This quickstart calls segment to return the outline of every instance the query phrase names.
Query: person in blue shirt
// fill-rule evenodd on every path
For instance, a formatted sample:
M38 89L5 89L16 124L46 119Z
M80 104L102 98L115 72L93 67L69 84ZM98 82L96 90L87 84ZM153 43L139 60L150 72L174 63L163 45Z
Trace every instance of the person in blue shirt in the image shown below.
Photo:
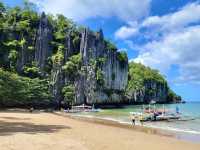
M179 108L180 107L176 106L176 113L179 114L180 112L179 113Z

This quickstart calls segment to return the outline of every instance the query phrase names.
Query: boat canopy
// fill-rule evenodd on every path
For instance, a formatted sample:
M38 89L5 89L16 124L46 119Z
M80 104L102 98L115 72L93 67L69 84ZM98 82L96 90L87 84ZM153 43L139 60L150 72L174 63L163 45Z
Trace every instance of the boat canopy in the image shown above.
M79 108L86 109L91 109L93 107L88 105L83 104L78 106L73 106L73 108L78 108L81 109Z

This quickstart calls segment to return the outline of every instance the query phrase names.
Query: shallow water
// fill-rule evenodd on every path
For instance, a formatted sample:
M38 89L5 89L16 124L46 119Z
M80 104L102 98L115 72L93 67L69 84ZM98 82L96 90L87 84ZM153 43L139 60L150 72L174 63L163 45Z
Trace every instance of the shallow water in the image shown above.
M168 109L173 112L175 112L177 106L178 106L183 119L188 121L181 121L161 122L147 122L146 121L145 126L154 128L158 128L171 131L180 133L181 136L185 139L190 138L190 140L200 142L200 102L188 102L190 103L182 104L170 104L164 105L166 109ZM80 115L94 117L102 118L104 119L113 120L117 121L121 123L125 123L129 124L131 123L130 116L130 112L142 112L143 105L131 105L129 106L125 106L124 108L116 109L104 109L97 113L81 113L77 115ZM163 105L156 104L156 108L163 108ZM149 105L144 105L145 108Z

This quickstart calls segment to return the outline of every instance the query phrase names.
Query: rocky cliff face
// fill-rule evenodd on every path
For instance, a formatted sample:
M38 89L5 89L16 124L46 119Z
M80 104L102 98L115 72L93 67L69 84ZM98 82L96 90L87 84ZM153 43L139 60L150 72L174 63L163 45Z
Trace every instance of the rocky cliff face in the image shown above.
M80 46L75 46L72 41L72 37L71 32L69 32L66 37L65 41L65 45L64 58L60 63L61 64L53 64L53 66L51 72L51 80L52 84L51 87L51 91L54 97L54 100L58 103L63 100L63 95L62 90L64 86L71 83L71 82L70 78L66 75L62 68L62 67L68 59L70 57L80 52Z
M94 33L87 29L86 28L82 34L80 50L83 62L84 72L80 76L76 83L76 103L83 103L94 104L118 103L123 101L122 94L125 90L127 84L128 72L128 61L126 58L125 62L120 62L117 57L118 52L107 50L104 39L102 30L96 33ZM102 83L99 83L97 78L101 73L101 77Z
M60 66L54 65L51 76L52 78L52 91L56 101L62 100L61 94L62 95L61 91L63 86L70 83L74 84L76 89L75 92L75 104L83 104L81 103L93 104L118 103L123 101L122 95L125 90L127 84L128 72L128 62L127 58L123 63L118 60L118 51L111 51L106 48L105 42L102 30L96 33L93 32L86 28L82 33L80 37L81 37L80 49L78 52L73 43L71 39L71 34L69 33L66 38L66 50L64 53L64 60ZM74 83L72 83L68 77L61 69L64 62L68 60L69 57L75 54L79 53L80 51L82 58L82 63L81 72L77 78L75 79ZM100 74L102 83L98 83L97 74Z
M66 49L64 53L64 61L66 62L70 56L71 57L73 55L80 53L80 42L79 42L81 38L81 34L80 32L77 40L78 41L76 46L73 42L72 35L72 31L69 31L69 32L66 37L65 43L65 47Z
M118 59L119 52L115 50L109 50L106 46L102 30L98 32L93 32L88 29L84 29L80 35L80 42L78 45L74 45L71 32L68 33L66 37L65 44L64 58L60 65L54 64L51 71L51 84L52 82L51 90L55 101L59 103L63 98L62 90L65 85L71 84L75 84L75 104L80 104L84 103L91 104L109 104L128 103L132 103L136 102L141 103L147 103L153 100L157 102L163 102L166 100L168 91L167 86L164 86L155 82L145 82L143 88L139 90L130 92L128 100L125 96L125 91L127 86L128 78L128 59L122 61ZM50 44L52 40L52 27L49 22L45 14L42 14L41 17L37 34L36 45L35 59L41 72L43 72L46 62L47 58L52 55L52 48ZM80 53L82 57L82 63L81 72L77 78L72 82L62 69L62 67L69 58L74 55Z
M53 95L53 100L58 104L65 103L70 105L72 104L125 104L137 102L147 103L153 100L159 102L167 102L169 99L174 100L182 99L174 93L167 85L167 82L159 72L141 64L128 64L127 54L122 52L117 51L117 47L104 38L102 30L95 32L77 25L73 22L62 15L53 16L43 13L40 15L29 7L19 8L5 8L4 13L0 17L1 34L0 35L0 67L12 74L17 73L21 78L15 80L24 80L30 88L30 93L25 92L32 101L32 95L37 100L49 98L51 102ZM30 85L30 81L36 81L38 83ZM41 89L40 95L34 94L40 92L35 89ZM49 88L50 92L46 89ZM22 97L26 97L21 94Z
M130 103L148 103L152 101L156 102L157 103L169 103L180 102L181 98L181 97L177 95L170 89L166 80L159 72L159 71L152 69L139 63L130 62L129 65L129 76L128 85L126 90L126 94L128 99Z
M20 50L19 54L18 58L19 57L17 60L17 70L20 74L22 71L24 66L28 61L29 54L27 53L26 48L28 47L22 47Z
M52 36L53 32L52 31L52 27L48 20L47 15L46 17L45 13L42 13L40 20L39 26L37 34L37 36L35 48L36 49L35 56L35 61L36 61L39 68L40 68L41 72L44 72L44 68L48 57L51 56L52 52L52 48L50 44L50 43L52 40Z
M51 43L53 40L53 28L49 21L47 16L43 13L42 13L36 35L37 34L35 42L35 50L34 54L27 53L27 47L26 45L20 49L19 58L17 62L19 70L22 70L24 66L28 62L35 61L41 73L42 77L50 76L50 89L55 101L59 103L63 100L64 96L62 92L63 87L67 85L73 85L75 88L75 104L110 104L133 103L135 102L140 103L147 103L153 100L157 102L165 102L167 98L168 94L168 89L167 85L158 83L153 81L145 81L143 87L138 90L132 90L128 92L128 97L126 97L126 90L128 82L128 61L127 57L120 58L121 54L115 49L110 49L107 44L104 38L102 30L98 32L93 32L88 29L84 29L83 31L76 33L77 37L75 42L74 38L74 34L72 31L68 31L64 41L64 49L62 50L63 58L60 63L56 63L52 65L50 72L46 72L45 68L47 64L47 59L52 58L53 53L53 48ZM81 53L82 64L77 77L74 77L73 80L64 72L62 68L72 55Z
M166 84L162 84L154 81L146 81L144 84L143 88L139 89L140 90L135 90L129 91L129 100L133 103L151 103L149 102L154 101L158 103L163 103L167 102L168 90L168 88Z

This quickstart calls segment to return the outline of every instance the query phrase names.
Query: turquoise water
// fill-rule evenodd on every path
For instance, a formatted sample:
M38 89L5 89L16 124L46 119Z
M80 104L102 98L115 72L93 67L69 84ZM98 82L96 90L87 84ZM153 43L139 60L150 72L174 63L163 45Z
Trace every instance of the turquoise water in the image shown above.
M175 112L177 106L178 106L183 120L181 121L160 122L145 122L145 126L156 128L159 128L172 131L188 134L198 136L198 140L200 141L200 102L189 102L185 104L169 104L165 105L165 108L171 110L169 111ZM130 106L126 106L122 108L118 109L104 109L97 113L84 113L78 114L89 117L94 117L117 121L121 123L125 123L129 124L131 123L130 116L130 112L142 112L143 105L132 105ZM163 105L156 105L156 108L163 108ZM149 105L144 105L145 108Z

